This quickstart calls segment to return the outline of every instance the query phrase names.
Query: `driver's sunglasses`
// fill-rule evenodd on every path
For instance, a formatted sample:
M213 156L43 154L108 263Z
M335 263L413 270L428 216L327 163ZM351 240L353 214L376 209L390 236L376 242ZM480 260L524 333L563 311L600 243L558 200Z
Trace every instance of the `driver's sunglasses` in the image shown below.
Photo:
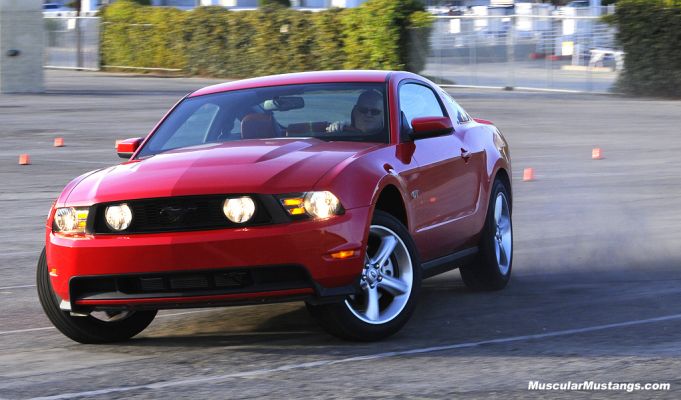
M379 115L382 111L379 109L364 107L362 106L358 106L356 107L359 112L366 115L369 114L372 116L376 116Z

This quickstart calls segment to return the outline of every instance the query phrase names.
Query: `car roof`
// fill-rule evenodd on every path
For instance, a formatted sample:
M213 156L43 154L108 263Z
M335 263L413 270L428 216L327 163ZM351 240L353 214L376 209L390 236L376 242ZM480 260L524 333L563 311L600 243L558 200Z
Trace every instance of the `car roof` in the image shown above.
M192 97L228 91L255 88L297 84L318 83L355 82L385 82L392 71L370 70L341 70L337 71L324 71L306 72L275 75L246 79L223 83L202 88L192 93L189 97Z

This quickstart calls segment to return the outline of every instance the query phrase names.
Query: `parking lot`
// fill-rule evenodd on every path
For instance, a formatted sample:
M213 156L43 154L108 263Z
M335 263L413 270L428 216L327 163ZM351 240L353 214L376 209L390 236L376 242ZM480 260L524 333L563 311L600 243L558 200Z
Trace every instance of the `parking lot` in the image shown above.
M681 216L678 206L681 195L681 102L609 96L457 89L450 92L473 116L493 120L510 141L513 163L515 250L511 284L502 292L476 293L466 290L456 270L426 281L415 316L397 336L379 343L346 343L325 334L307 314L303 303L162 312L147 330L130 342L116 345L81 345L70 341L53 328L41 310L34 285L36 263L44 241L44 221L50 205L67 182L87 171L120 162L114 151L114 140L145 135L169 107L187 92L217 81L194 78L157 78L82 72L47 71L45 95L0 95L0 399L54 398L194 398L451 398L460 396L510 398L622 397L623 392L528 392L528 382L670 382L671 392L634 392L640 398L678 398L681 390ZM524 183L521 178L525 167L535 168L536 181ZM30 154L32 165L17 165L20 153ZM590 159L594 146L603 149L603 160ZM64 137L64 148L52 147L54 137Z

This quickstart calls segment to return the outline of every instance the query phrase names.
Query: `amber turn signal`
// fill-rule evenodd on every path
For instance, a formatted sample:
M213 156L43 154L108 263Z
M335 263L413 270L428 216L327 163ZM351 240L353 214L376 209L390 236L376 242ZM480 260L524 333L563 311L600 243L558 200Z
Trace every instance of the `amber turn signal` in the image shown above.
M345 259L353 257L359 254L359 250L342 250L344 251L340 251L333 253L330 254L331 258L336 259Z

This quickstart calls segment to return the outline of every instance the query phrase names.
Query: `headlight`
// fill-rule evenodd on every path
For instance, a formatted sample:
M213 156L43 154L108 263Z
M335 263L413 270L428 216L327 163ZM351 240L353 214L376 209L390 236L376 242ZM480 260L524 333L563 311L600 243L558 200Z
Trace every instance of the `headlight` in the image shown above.
M111 229L115 231L122 231L126 229L130 226L133 217L132 212L130 208L127 204L123 203L124 204L113 205L106 207L105 212L105 219L107 226Z
M255 212L255 202L249 197L244 196L244 197L226 199L223 204L223 211L226 217L231 221L235 223L244 223L250 220L253 216Z
M316 218L326 218L341 213L342 208L339 199L332 193L328 191L320 191L318 192L309 192L304 195L302 204L306 212L310 215Z
M338 198L332 193L328 191L319 191L317 192L309 192L296 195L284 196L280 198L281 203L291 216L304 216L308 215L317 218L323 219L335 215L343 214L343 208Z
M88 208L83 208L65 207L63 208L58 208L55 213L54 221L58 231L64 233L85 233L85 229L89 212Z

